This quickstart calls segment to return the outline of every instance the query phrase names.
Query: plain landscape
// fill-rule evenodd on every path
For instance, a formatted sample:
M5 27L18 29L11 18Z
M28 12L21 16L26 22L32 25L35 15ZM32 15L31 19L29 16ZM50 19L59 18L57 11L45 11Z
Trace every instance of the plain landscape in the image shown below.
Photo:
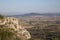
M54 14L46 14L48 13L44 14L34 13L30 13L28 14L20 15L16 15L12 16L15 17L21 20L20 21L20 22L23 28L24 26L30 33L32 37L31 36L31 40L60 40L60 14L55 13L57 14L52 13Z

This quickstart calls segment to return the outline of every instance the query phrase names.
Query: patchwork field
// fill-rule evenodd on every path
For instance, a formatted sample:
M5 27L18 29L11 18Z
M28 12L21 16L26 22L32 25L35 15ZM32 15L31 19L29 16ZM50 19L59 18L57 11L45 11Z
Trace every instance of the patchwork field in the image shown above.
M24 27L30 32L32 37L31 40L60 40L60 16L51 16L53 17L47 16L34 16L32 17L23 17L22 19L20 18L21 23L23 27Z

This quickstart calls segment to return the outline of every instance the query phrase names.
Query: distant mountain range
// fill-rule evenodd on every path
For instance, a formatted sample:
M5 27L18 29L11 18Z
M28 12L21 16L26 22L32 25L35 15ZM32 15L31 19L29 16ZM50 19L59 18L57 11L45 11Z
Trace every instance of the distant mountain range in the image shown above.
M38 13L25 13L27 14L22 14L16 15L12 15L10 16L17 17L24 17L35 16L60 16L60 13L40 13L42 14Z

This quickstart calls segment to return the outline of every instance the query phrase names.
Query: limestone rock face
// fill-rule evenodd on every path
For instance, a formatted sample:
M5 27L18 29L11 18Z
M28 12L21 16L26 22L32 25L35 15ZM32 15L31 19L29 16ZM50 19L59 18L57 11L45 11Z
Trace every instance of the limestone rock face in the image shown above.
M21 37L22 39L22 40L26 39L30 39L31 37L30 33L23 27L21 25L19 19L12 17L5 17L5 18L1 20L0 18L0 25L4 25L8 27L7 28L15 29L13 30L17 32L16 33L17 37Z

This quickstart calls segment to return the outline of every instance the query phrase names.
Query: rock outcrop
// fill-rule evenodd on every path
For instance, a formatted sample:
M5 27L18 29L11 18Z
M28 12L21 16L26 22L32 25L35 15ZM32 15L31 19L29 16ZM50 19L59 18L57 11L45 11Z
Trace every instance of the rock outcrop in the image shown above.
M0 19L0 25L5 25L5 27L12 29L16 32L16 36L21 38L23 40L27 40L31 38L31 36L29 32L23 27L21 25L19 19L12 17L5 17L2 19Z

